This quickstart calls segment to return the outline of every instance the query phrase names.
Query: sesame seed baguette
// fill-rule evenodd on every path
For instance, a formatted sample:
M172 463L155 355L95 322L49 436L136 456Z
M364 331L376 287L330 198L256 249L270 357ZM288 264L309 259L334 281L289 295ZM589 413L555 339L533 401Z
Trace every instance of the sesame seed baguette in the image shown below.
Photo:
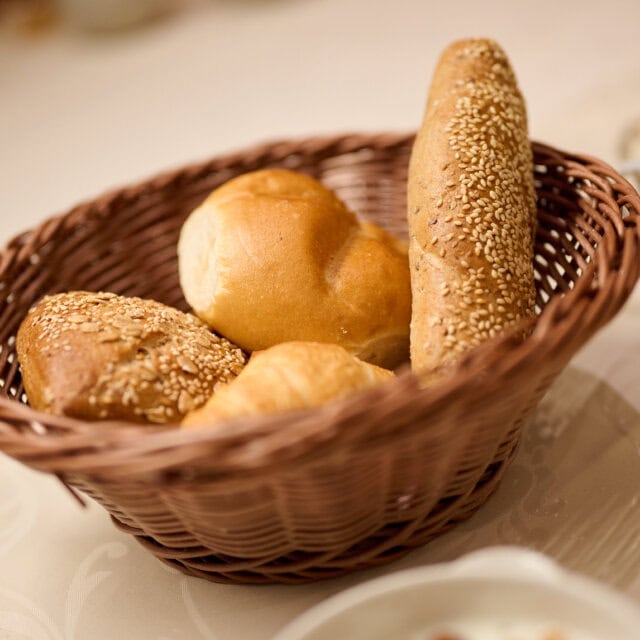
M463 352L497 335L519 320L534 313L535 293L533 266L533 246L536 218L532 156L527 129L526 109L513 72L503 50L492 40L470 39L454 43L445 50L435 70L423 121L412 150L408 182L408 220L410 240L409 256L412 288L411 359L413 369L426 374L452 362Z
M31 309L19 328L16 347L28 399L32 407L44 412L90 420L111 419L158 423L177 422L189 411L202 405L209 399L217 383L229 383L242 369L246 358L241 350L212 332L196 317L155 301L106 293L75 291L46 297Z

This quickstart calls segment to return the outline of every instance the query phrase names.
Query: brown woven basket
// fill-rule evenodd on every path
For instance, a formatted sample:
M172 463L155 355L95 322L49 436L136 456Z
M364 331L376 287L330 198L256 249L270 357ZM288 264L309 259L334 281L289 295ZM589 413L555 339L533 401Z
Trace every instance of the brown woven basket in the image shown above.
M494 490L515 450L524 418L579 347L618 311L634 287L640 268L638 256L640 200L633 188L609 167L596 159L568 154L534 143L539 211L536 263L539 315L532 334L523 342L508 334L469 353L446 380L422 391L408 369L388 384L317 410L258 419L243 419L214 430L179 430L116 424L95 424L38 414L24 404L14 335L27 310L42 294L73 289L106 290L155 299L185 309L176 271L176 239L185 216L214 188L237 174L263 167L282 166L314 174L335 190L355 211L399 235L405 235L405 186L412 135L356 135L269 144L155 177L145 183L105 195L12 240L0 256L0 449L31 467L58 475L65 483L93 497L109 511L116 526L130 533L154 555L187 573L212 580L237 583L298 582L320 579L386 562L425 542L474 512Z

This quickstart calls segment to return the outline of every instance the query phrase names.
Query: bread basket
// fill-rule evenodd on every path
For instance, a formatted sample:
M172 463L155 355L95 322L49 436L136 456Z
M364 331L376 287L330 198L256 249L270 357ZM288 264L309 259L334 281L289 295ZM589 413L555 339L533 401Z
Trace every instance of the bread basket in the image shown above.
M575 352L622 307L637 280L640 200L633 188L612 169L597 159L565 153L533 143L539 213L536 264L538 318L528 339L507 334L472 351L438 384L422 390L408 369L389 383L316 410L277 416L236 420L219 428L189 431L111 423L98 424L38 414L26 406L15 351L15 333L28 308L45 293L74 289L105 290L151 298L185 309L176 270L176 238L185 216L214 188L237 174L260 168L280 166L311 173L333 189L357 212L399 235L405 234L405 189L412 134L382 134L327 137L271 143L158 176L140 184L104 195L13 239L0 255L0 450L34 468L57 475L66 485L94 498L108 510L114 523L160 559L189 574L228 583L295 583L325 578L391 561L471 515L495 489L517 446L522 422Z

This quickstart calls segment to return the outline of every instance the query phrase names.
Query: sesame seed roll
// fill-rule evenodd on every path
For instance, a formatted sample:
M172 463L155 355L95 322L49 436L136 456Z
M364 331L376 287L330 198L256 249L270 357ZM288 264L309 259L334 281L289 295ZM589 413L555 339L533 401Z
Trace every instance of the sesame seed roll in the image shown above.
M445 50L434 73L423 122L412 151L408 187L408 214L412 292L411 357L413 369L424 373L453 361L464 351L496 336L521 319L534 313L535 293L533 266L533 246L536 218L532 157L528 135L525 105L506 55L494 41L482 39L470 39L454 43Z
M244 366L245 356L239 348L212 332L196 317L152 300L120 296L106 292L74 291L45 297L33 307L20 326L17 337L17 351L22 370L24 386L31 406L40 411L86 419L120 419L138 422L166 423L179 421L187 412L204 404L212 394L216 385L232 381Z

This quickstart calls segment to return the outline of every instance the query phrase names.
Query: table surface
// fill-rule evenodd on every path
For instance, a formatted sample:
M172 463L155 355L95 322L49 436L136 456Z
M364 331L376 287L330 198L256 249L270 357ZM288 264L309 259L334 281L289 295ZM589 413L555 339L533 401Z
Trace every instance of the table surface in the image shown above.
M104 190L145 177L157 171L268 139L345 131L409 130L419 123L431 71L441 49L452 39L468 35L492 35L506 47L528 100L532 137L563 148L587 152L619 165L619 142L626 128L640 115L640 2L612 0L604 7L588 0L543 0L523 6L507 1L434 3L406 0L378 4L365 0L213 0L190 3L189 10L139 29L97 36L59 27L37 37L23 37L6 28L0 30L0 134L1 240ZM564 565L607 582L640 601L640 510L637 505L640 482L640 367L640 295L635 295L620 315L579 354L542 403L525 432L521 448L497 493L473 518L432 543L387 567L313 585L257 587L215 585L182 575L160 563L112 526L105 511L95 505L83 512L57 482L0 456L0 639L68 640L122 638L248 640L266 640L297 614L331 594L369 578L403 568L452 559L465 552L498 543L521 544L544 551Z

